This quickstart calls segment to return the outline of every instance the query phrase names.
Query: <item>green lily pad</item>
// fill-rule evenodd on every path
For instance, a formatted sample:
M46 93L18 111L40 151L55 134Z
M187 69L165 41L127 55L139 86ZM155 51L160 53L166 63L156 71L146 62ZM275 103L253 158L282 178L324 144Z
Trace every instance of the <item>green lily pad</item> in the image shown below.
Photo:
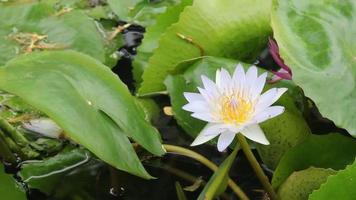
M350 137L346 137L340 134L334 133L326 135L315 135L311 134L305 141L287 151L282 158L273 175L272 184L274 188L278 188L293 172L298 171L312 167L310 166L321 168L330 168L336 170L342 169L354 161L356 154L356 140Z
M139 98L138 101L139 105L141 106L145 113L145 118L148 122L153 121L153 122L157 120L159 118L160 110L159 106L156 103L153 99L147 98Z
M267 38L271 33L271 29L269 25L269 20L271 1L259 0L249 1L245 0L235 1L230 1L222 3L218 0L195 0L192 6L187 6L180 15L178 22L169 27L159 41L159 46L150 58L149 63L143 74L143 81L138 92L139 95L145 95L165 90L164 80L171 71L176 69L177 64L183 61L205 55L216 56L230 58L236 58L242 61L251 61L255 59L267 42Z
M53 5L49 3L26 3L11 5L0 5L0 57L0 65L4 65L9 60L19 55L31 53L33 51L37 51L65 49L73 49L87 54L105 63L113 65L113 59L111 55L116 49L115 43L107 43L105 36L101 33L97 24L81 10L75 9L61 15L57 15L59 11L55 10ZM35 37L34 33L43 38L36 40L38 41L33 44L37 46L30 49L31 37Z
M356 1L352 0L338 1L314 0L292 0L288 1L275 1L272 14L272 25L275 38L279 46L280 54L288 66L290 66L293 72L293 80L304 89L305 95L311 98L315 103L319 109L322 115L334 121L337 126L347 129L351 135L356 136L356 109L355 105L356 97L356 87L355 87L356 75Z
M151 178L141 164L128 138L129 137L136 141L142 146L155 155L161 155L165 152L161 145L158 131L146 121L144 112L136 100L129 92L127 88L110 69L96 60L84 54L73 51L52 51L46 52L34 53L14 59L0 69L0 88L21 97L25 101L47 115L63 128L67 137L87 148L101 159L117 168L145 178Z
M142 75L144 71L147 67L149 58L152 56L153 52L158 46L159 39L164 33L169 26L178 21L180 13L182 12L185 7L192 4L192 0L182 0L179 4L168 8L167 11L157 16L155 24L150 26L146 29L146 32L142 41L142 44L138 47L136 56L133 63L133 71L135 80L137 84L141 83L142 79Z
M304 170L293 172L287 179L280 187L278 191L278 196L283 200L307 200L309 195L315 190L319 188L321 184L325 183L329 176L335 174L336 172L335 170L329 169L311 167Z
M346 169L338 171L335 175L329 177L325 183L317 190L312 193L309 197L309 200L330 200L334 199L351 200L355 198L356 194L355 186L356 182L356 162L354 162L354 163L346 167Z
M26 163L21 166L21 170L18 174L21 179L31 188L35 188L40 190L48 195L50 195L56 187L61 180L62 176L72 170L89 161L91 157L90 153L85 150L76 148L74 149L66 149L54 156L44 160L32 161Z
M139 24L146 27L154 24L156 20L155 21L156 16L160 14L165 12L169 7L177 4L180 0L161 0L157 1L143 0L106 0L113 11L119 18L121 20L126 21L130 23L134 23Z

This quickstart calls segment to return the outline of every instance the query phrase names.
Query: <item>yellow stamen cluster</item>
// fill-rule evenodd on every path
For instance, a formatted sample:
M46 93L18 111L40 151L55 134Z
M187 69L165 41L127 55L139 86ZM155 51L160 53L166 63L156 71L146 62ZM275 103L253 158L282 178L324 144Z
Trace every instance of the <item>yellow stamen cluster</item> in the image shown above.
M221 113L220 113L224 122L230 124L243 123L245 122L251 117L253 106L252 102L241 97L237 95L232 95L230 96L226 96L222 98L221 105Z

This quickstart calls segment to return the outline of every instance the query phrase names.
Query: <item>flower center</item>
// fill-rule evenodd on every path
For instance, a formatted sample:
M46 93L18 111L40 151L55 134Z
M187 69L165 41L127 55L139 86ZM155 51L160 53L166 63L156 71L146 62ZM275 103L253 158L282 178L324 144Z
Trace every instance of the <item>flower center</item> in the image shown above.
M231 96L227 96L222 99L221 114L222 118L225 123L241 123L245 122L250 118L252 111L253 104L248 100L246 100L240 97L236 97L235 95Z

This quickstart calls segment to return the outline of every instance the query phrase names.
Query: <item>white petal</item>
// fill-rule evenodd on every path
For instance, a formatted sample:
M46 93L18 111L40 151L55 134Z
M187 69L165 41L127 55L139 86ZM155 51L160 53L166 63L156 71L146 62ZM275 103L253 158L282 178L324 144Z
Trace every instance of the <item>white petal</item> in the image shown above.
M204 87L205 95L198 89L204 98L205 96L207 101L208 100L210 101L216 98L218 95L219 94L218 89L216 85L213 81L206 77L207 76L202 75L201 77Z
M204 101L204 99L202 95L198 93L184 92L183 94L186 99L190 102L195 101Z
M287 90L287 88L272 88L260 96L257 103L255 107L255 113L256 115L261 112L265 109L270 106L278 100Z
M232 126L228 124L218 123L209 123L209 131L207 131L203 134L208 135L219 133L221 133L227 131L229 131Z
M215 81L218 88L222 87L221 86L221 72L219 68L216 72L216 74Z
M216 118L209 113L201 112L197 113L195 113L191 114L192 117L208 122L219 122Z
M253 120L256 123L260 123L269 119L277 116L283 113L285 109L283 106L272 106L267 108L256 116L255 116Z
M208 102L208 103L216 100L219 96L216 90L212 91L206 90L207 89L203 89L199 87L198 88L198 89L201 95L203 96L204 100Z
M231 87L231 77L229 73L226 69L222 68L220 72L219 70L219 77L216 82L216 84L220 90L225 91L229 91Z
M261 129L258 124L254 124L247 127L241 131L242 134L249 139L262 144L266 145L270 144L265 135Z
M224 124L214 123L209 123L202 129L203 130L199 133L204 135L206 136L211 135L217 135L221 133L222 132L224 132Z
M245 74L243 66L239 63L236 68L233 75L234 86L236 91L238 91L244 88L245 76Z
M244 89L243 87L243 93L245 96L245 98L249 98L248 99L252 97L252 93L251 91L255 84L255 82L257 78L257 67L253 65L251 66L250 66L246 73Z
M201 134L199 134L195 139L191 145L191 146L195 146L208 142L210 140L211 140L217 136L218 135L206 135L208 136Z
M187 110L185 111L196 112L209 112L209 105L204 101L195 101L191 102L183 106L182 109Z
M63 131L53 120L46 118L42 118L40 119L35 119L31 120L28 122L23 124L23 128L38 133L47 137L54 138L59 138Z
M240 79L246 76L245 75L245 74L243 66L239 63L236 67L234 72L233 75L233 79Z
M222 152L223 151L231 144L236 134L233 132L228 131L221 133L221 135L219 137L217 145L218 151Z
M261 92L262 92L265 85L267 76L267 72L264 73L257 78L255 82L253 87L251 89L251 93L252 97L251 100L255 100L256 98L260 96Z
M230 132L237 133L241 131L246 125L250 125L249 124L245 124L242 126L230 125L226 125L226 129L230 131Z
M230 82L231 81L231 77L229 73L226 69L222 68L221 71L221 75L220 73L221 79L221 81L226 82Z
M246 83L251 86L251 84L252 86L257 78L257 67L253 65L251 66L250 66L246 73Z
M217 129L215 125L210 123L208 123L199 134L196 138L191 145L192 146L194 146L202 144L214 138L218 135L220 134L219 129Z
M215 83L207 77L204 75L201 76L201 77L205 90L210 91L211 91L211 92L216 90L217 89Z

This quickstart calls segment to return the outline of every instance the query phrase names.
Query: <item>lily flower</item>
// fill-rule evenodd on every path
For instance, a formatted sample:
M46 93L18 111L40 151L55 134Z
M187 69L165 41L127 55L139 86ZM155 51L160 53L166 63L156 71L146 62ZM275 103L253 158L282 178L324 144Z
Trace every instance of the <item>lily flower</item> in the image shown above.
M209 123L207 124L191 145L193 146L202 144L214 138L219 135L217 146L219 151L225 150L231 143L237 134L242 134L249 139L268 146L269 142L258 124L269 119L279 115L284 112L284 107L271 105L276 102L287 89L285 88L273 88L260 95L266 83L267 73L258 76L256 66L252 66L247 70L246 74L241 64L238 64L232 76L229 73L226 69L217 70L215 83L204 75L201 76L204 88L198 87L199 93L195 93L185 92L184 95L189 103L183 106L184 110L192 112L191 116Z

